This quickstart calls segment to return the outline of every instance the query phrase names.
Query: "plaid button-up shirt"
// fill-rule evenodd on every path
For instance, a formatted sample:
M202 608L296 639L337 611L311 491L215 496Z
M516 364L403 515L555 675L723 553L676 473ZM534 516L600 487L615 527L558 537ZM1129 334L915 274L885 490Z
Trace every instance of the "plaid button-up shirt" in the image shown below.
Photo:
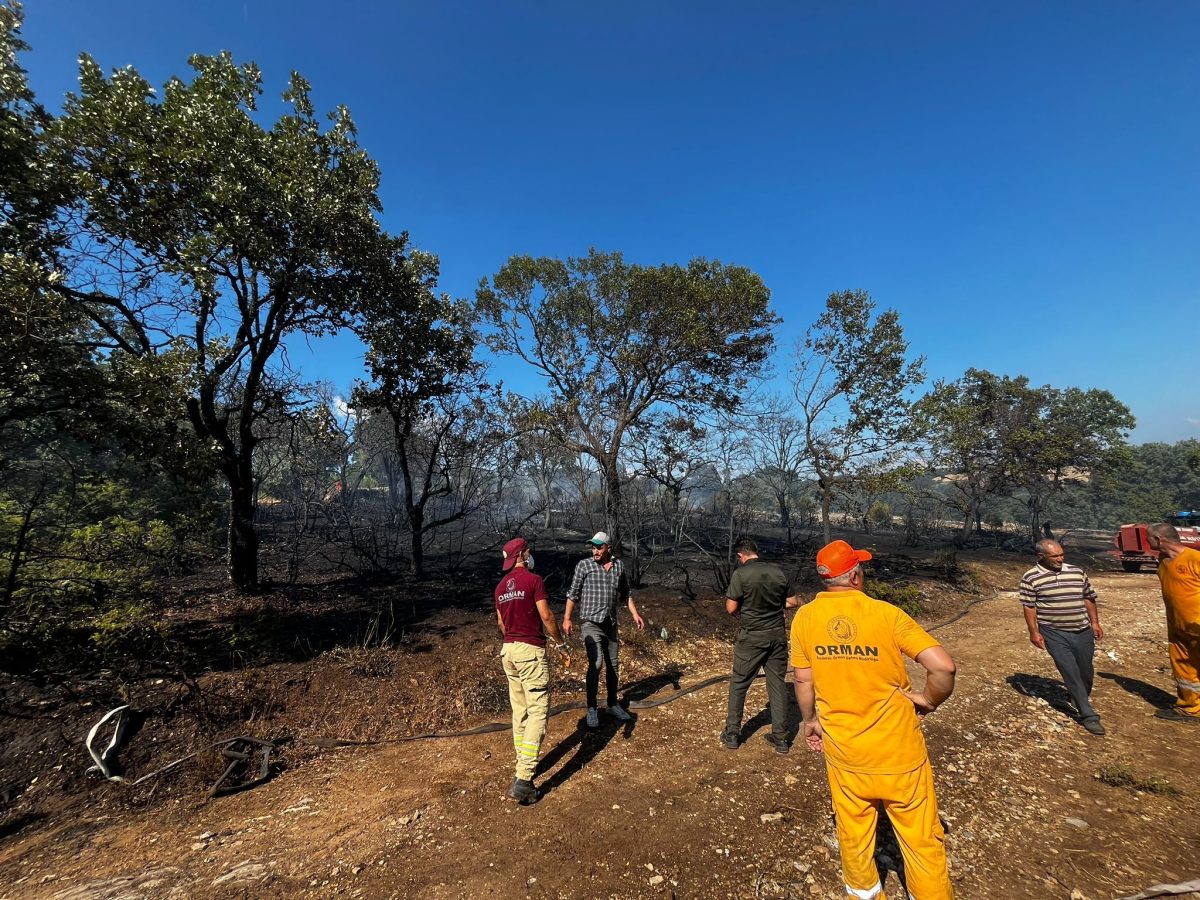
M577 564L567 597L579 604L581 621L599 623L615 619L617 603L629 600L630 590L628 577L621 559L612 559L612 567L608 570L591 558L586 558Z

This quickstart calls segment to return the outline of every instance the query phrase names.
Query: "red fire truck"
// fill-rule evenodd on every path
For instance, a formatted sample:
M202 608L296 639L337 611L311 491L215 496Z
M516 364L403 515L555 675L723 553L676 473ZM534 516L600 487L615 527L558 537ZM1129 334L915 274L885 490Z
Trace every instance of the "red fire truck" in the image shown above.
M1150 550L1147 537L1147 525L1142 523L1122 525L1114 538L1115 552L1119 558L1123 569L1128 572L1139 572L1143 565L1152 565L1157 568L1158 558L1156 553ZM1200 548L1200 511L1185 510L1166 517L1166 521L1176 526L1182 543Z

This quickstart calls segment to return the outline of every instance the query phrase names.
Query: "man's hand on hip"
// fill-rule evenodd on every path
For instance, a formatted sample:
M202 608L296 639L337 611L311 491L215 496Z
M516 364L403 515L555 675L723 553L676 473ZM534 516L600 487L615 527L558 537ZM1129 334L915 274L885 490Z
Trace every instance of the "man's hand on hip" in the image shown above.
M814 719L810 722L804 722L802 728L802 734L809 749L814 752L823 752L823 730L818 719Z
M919 718L922 719L929 713L933 712L938 707L922 692L901 690L902 694L913 703Z

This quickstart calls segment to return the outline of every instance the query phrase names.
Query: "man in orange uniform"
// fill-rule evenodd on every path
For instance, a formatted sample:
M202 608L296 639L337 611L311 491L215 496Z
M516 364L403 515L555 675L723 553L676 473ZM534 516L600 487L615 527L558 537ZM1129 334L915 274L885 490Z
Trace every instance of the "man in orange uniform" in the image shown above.
M1176 683L1177 701L1173 707L1155 712L1156 717L1191 724L1200 724L1200 551L1180 542L1177 530L1170 524L1155 524L1148 528L1148 543L1151 549L1158 551L1160 556L1158 570L1166 612L1169 654Z
M833 541L817 553L817 568L826 588L796 614L791 628L791 661L795 669L795 690L803 719L803 735L810 749L825 755L841 853L844 881L848 894L860 900L886 900L873 858L879 806L887 812L902 851L908 892L917 900L949 900L953 898L931 770L920 721L951 695L956 665L942 647L901 609L863 594L864 577L861 563L871 559L869 551L856 550L844 541ZM905 669L905 656L914 659L928 671L923 691L914 691Z

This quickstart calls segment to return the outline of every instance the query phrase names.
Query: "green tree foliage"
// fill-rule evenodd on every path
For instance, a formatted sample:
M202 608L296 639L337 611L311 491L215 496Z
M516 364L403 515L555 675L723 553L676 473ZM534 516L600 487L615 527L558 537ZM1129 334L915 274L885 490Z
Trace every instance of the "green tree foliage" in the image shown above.
M19 54L28 49L19 36L23 13L20 4L0 4L0 318L5 326L0 330L0 449L23 438L11 430L35 418L60 416L102 394L93 352L94 339L85 316L50 290L59 276L53 265L64 238L56 221L70 193L60 167L46 164L52 153L46 132L53 119L36 101L19 62Z
M136 375L154 374L164 365L181 369L176 400L146 414L160 421L188 420L228 486L228 552L230 580L241 590L252 590L258 583L258 538L255 527L255 424L283 397L280 346L292 334L320 335L338 327L372 290L378 271L386 271L396 242L384 242L376 219L378 170L356 141L353 123L344 107L332 112L324 129L310 102L307 82L294 73L284 99L292 109L267 129L255 119L262 78L254 65L237 65L226 55L192 57L193 80L168 80L161 96L131 67L106 76L90 57L81 58L79 94L67 97L64 115L48 129L54 146L69 158L72 186L81 199L65 219L70 235L61 255L62 278L52 286L59 296L84 312L104 335L103 352Z
M1200 452L1200 441L1189 439L1172 444L1157 442L1131 446L1126 454L1109 461L1099 473L1099 477L1085 485L1068 490L1068 498L1073 505L1070 511L1082 525L1099 528L1113 528L1127 523L1163 521L1166 516L1176 511L1200 509L1200 473L1191 467L1190 460Z
M922 436L925 457L932 474L941 479L950 502L962 515L960 541L967 539L973 525L979 530L982 505L991 498L1005 495L1016 485L1018 464L1030 435L1041 418L1046 397L1043 390L1032 388L1025 377L997 376L984 370L970 369L959 379L951 382L939 381L914 407L916 430Z
M797 417L804 436L805 454L818 486L825 541L831 540L830 511L836 497L852 488L857 478L870 477L893 467L890 457L903 453L912 437L909 394L924 381L924 357L910 359L898 312L888 309L875 316L875 302L865 290L850 290L829 294L825 309L798 347L791 375Z
M1022 490L1028 512L1031 537L1036 541L1040 536L1043 515L1048 505L1067 485L1101 477L1104 473L1127 463L1129 458L1125 435L1136 424L1128 408L1106 390L1074 388L1058 389L1047 386L1038 390L1042 400L1037 416L1015 435L1016 460L1013 468L1015 481Z
M215 500L203 471L170 473L141 459L141 451L93 438L84 442L53 431L46 420L26 424L26 441L7 462L0 485L0 629L9 636L0 656L17 666L20 661L19 647L69 653L73 642L60 636L103 619L115 627L122 618L120 612L162 601L162 591L148 591L147 585L182 572L211 551L209 539L215 516ZM96 646L106 652L120 652L119 628Z
M1041 538L1041 526L1054 503L1058 519L1076 506L1090 484L1094 492L1110 489L1112 474L1127 468L1130 462L1124 436L1134 423L1128 409L1107 391L1075 388L1032 387L1026 377L999 376L972 368L954 382L940 382L915 406L916 428L924 437L926 458L946 497L962 516L961 540L967 538L973 524L978 528L983 506L1000 498L1018 498L1024 504L1032 538ZM1068 516L1078 518L1078 510Z
M40 639L77 627L135 600L150 577L180 570L205 544L212 511L206 503L209 471L173 422L147 421L144 411L159 405L180 374L166 365L148 373L135 359L116 360L101 352L103 336L83 309L63 292L62 260L71 243L70 216L75 194L52 117L36 102L19 63L21 8L16 3L0 5L0 321L0 519L0 629L5 635L0 657L15 662L20 647L37 648ZM68 648L71 643L54 640L48 646Z
M472 506L462 487L463 476L495 437L490 434L491 411L500 405L499 394L484 381L484 367L474 356L477 345L476 314L470 305L435 291L439 265L432 255L416 252L407 260L396 258L387 287L366 299L356 323L356 330L368 346L366 361L372 382L356 386L352 403L371 414L385 415L393 439L383 463L390 469L388 483L397 492L410 532L410 573L417 578L425 577L425 544L433 530L464 517ZM458 502L443 503L436 512L433 504L453 498Z
M495 351L520 358L544 379L548 392L534 408L531 423L554 436L563 447L595 459L605 486L607 528L615 543L621 540L621 459L628 432L665 407L693 420L707 408L730 409L738 403L740 394L767 362L778 317L768 309L769 291L758 276L748 269L699 258L683 265L642 266L626 263L620 254L592 251L585 257L564 260L515 256L477 290L478 303L492 327L489 343Z

